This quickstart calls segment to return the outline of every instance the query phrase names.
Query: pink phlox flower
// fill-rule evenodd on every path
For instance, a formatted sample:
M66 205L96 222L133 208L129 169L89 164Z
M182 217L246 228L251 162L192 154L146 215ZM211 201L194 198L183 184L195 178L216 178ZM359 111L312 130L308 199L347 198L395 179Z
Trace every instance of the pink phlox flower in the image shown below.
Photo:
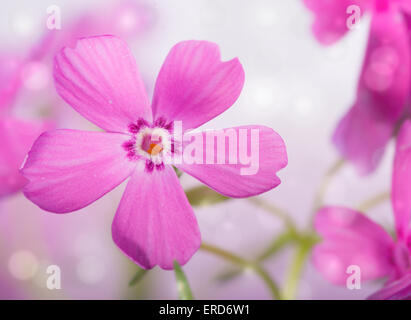
M238 59L221 62L218 46L207 41L187 41L178 43L171 49L158 75L151 106L132 54L124 41L114 36L98 36L79 40L74 48L64 48L55 57L54 77L57 90L61 97L79 113L105 131L93 132L69 130L58 130L46 132L34 143L22 172L29 182L23 190L26 197L43 209L57 213L71 212L87 206L129 178L128 183L112 224L112 239L129 258L144 268L151 268L157 265L164 269L172 269L174 260L184 265L201 245L200 233L194 214L172 166L164 161L163 156L171 155L182 148L174 143L171 137L174 132L174 122L181 121L183 131L196 128L217 116L234 104L241 92L244 81L244 71ZM223 195L240 198L260 194L277 186L281 182L275 173L287 165L287 155L284 143L280 136L271 129L263 126L242 126L231 129L237 133L243 129L258 129L258 140L259 170L253 175L241 175L242 164L233 163L213 164L181 163L175 166L188 173ZM228 152L228 145L221 151L214 145L213 150L217 156ZM248 148L255 141L248 140Z
M384 152L386 145L399 126L401 121L409 112L407 105L410 100L410 46L411 0L340 0L336 1L322 0L303 0L307 7L314 12L315 16L313 31L316 37L322 44L329 45L334 43L349 31L351 27L359 24L360 15L367 14L371 15L371 24L369 32L369 36L362 69L358 83L356 99L352 107L339 123L333 135L333 141L342 156L351 162L360 174L369 174L377 167ZM357 18L353 15L359 14L352 10L359 10L360 14Z
M371 297L376 298L389 298L410 297L411 293L411 230L410 226L411 208L411 121L407 120L402 126L398 136L393 170L391 198L395 221L396 238L394 238L380 226L358 211L342 207L325 207L318 212L315 221L315 229L324 240L314 248L313 257L314 264L322 275L331 282L338 285L345 285L349 276L346 269L353 265L359 267L361 281L383 278L387 278L388 282L382 292Z

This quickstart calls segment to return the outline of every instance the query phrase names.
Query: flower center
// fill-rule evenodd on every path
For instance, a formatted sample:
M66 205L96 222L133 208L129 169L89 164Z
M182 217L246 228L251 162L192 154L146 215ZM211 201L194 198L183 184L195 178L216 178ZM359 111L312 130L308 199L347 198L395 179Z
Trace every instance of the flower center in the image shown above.
M154 156L159 155L164 149L164 147L162 141L162 136L160 136L149 134L147 134L143 137L142 142L141 149L147 152L149 155Z
M145 163L146 170L150 172L155 169L162 170L167 159L174 153L174 142L172 138L173 128L173 123L168 123L162 118L157 119L153 124L150 124L145 120L141 118L135 122L129 124L129 131L131 135L131 139L127 141L123 144L123 148L127 153L127 157L132 161L141 161Z
M135 148L137 154L146 159L151 161L155 164L159 164L163 163L163 159L164 155L170 152L171 146L171 139L169 131L163 128L159 127L149 128L151 127L145 127L140 130L136 135L136 139Z

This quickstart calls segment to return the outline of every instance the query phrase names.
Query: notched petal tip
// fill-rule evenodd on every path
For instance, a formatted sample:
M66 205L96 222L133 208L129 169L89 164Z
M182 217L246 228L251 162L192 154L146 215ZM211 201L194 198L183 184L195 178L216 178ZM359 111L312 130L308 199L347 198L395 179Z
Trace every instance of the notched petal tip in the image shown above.
M276 173L288 165L288 159L286 147L284 141L273 129L263 126L251 125L218 130L216 133L227 135L230 131L236 137L235 141L236 145L232 148L225 144L225 149L221 149L217 143L214 143L214 139L209 139L209 131L199 132L203 149L207 151L202 153L202 161L184 161L176 166L180 169L196 178L214 190L223 195L232 198L244 198L258 195L268 191L278 186L281 182ZM220 162L217 161L207 162L207 152L212 152L214 159L225 159ZM191 142L185 141L184 149ZM235 159L230 157L235 155ZM248 155L241 159L246 154Z
M217 44L206 41L189 40L178 43L170 50L157 78L153 99L153 110L154 118L164 117L170 121L183 121L183 130L194 129L219 115L233 105L238 98L244 85L245 74L242 66L238 58L223 62L221 58L220 50Z

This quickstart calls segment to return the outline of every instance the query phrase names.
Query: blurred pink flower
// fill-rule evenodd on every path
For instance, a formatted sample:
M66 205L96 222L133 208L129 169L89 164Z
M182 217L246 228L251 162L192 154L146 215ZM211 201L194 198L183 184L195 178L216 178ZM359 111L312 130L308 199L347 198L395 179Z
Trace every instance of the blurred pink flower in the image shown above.
M11 105L14 100L15 95L20 85L19 72L21 65L21 59L15 55L2 53L0 56L0 71L1 69L0 78L0 112L4 112L3 110L7 107Z
M382 289L369 297L367 299L374 300L411 300L411 272L398 280L394 281L390 283Z
M51 75L53 56L65 45L74 45L77 38L105 34L115 35L127 39L136 39L150 29L154 22L154 14L153 9L142 1L121 0L102 6L65 20L60 29L54 30L48 30L27 50L26 54L20 54L24 51L21 47L13 53L0 55L0 65L2 72L0 76L0 108L11 105L19 93L25 89L33 94L42 90L42 99L53 105L55 109L58 105L55 95L49 93L54 91L51 86ZM32 102L32 95L28 100Z
M75 211L90 204L130 177L129 181L113 222L112 231L114 241L129 258L146 269L158 265L165 269L172 269L174 259L183 265L196 252L201 242L199 229L192 209L172 167L155 156L174 152L173 143L153 144L153 128L169 136L173 131L172 121L182 121L185 129L198 127L226 110L238 99L244 83L244 71L238 59L221 62L219 49L215 44L203 41L188 41L179 43L172 48L163 65L157 79L152 106L150 105L134 59L125 42L112 35L80 39L74 49L65 48L56 57L54 74L57 90L63 99L82 115L107 132L91 132L68 130L56 130L45 133L34 143L22 172L29 181L23 192L32 201L45 210L60 213ZM220 193L232 197L247 197L270 190L281 182L275 173L287 164L287 157L284 143L279 135L269 128L261 126L234 127L259 129L259 171L254 175L240 176L241 164L197 165L180 164L179 168L202 181Z
M51 129L50 122L65 123L80 127L84 126L84 122L61 106L66 105L56 95L52 78L52 62L55 55L65 43L74 43L78 37L100 34L116 34L136 42L148 33L154 22L153 7L140 0L116 0L107 5L94 6L88 10L69 16L64 13L61 30L45 30L44 34L32 44L10 49L3 45L0 49L0 138L2 142L0 146L0 206L5 209L0 214L0 242L8 245L1 248L0 260L7 262L14 253L22 249L31 251L40 259L54 262L68 269L63 275L64 288L61 292L51 291L46 293L47 297L60 298L64 296L79 298L118 298L124 295L124 285L130 275L123 260L117 258L120 253L112 246L108 246L112 241L110 236L103 232L110 221L106 218L101 219L103 210L111 211L111 201L118 198L118 193L113 193L95 206L91 206L84 210L85 215L68 216L58 219L53 215L44 215L44 211L37 209L23 197L7 195L20 191L27 180L18 172L33 142L43 131ZM3 285L0 296L4 298L31 297L34 290L23 295L25 287L31 282L36 288L38 279L18 280L12 276L5 262L0 269L0 281ZM77 243L87 235L87 245ZM34 120L40 117L47 116L48 121ZM100 218L97 223L94 214L99 214ZM41 296L41 292L36 290L35 297ZM39 268L39 277L44 270ZM25 120L17 118L23 114ZM79 245L83 251L78 252ZM109 272L111 277L105 277Z
M392 181L392 203L395 220L396 239L392 238L381 226L375 223L360 212L351 209L340 207L326 207L319 211L315 220L315 229L324 240L314 248L313 255L314 264L324 277L334 284L345 285L348 276L346 272L347 268L352 265L359 266L361 271L361 280L368 280L385 277L389 278L388 285L382 295L376 297L387 295L395 289L402 290L407 287L411 290L410 276L411 272L411 230L410 226L411 208L411 121L405 121L400 131L397 142ZM409 296L411 291L407 291Z
M1 143L0 152L0 198L18 192L24 185L26 181L19 171L25 157L35 139L44 131L51 128L51 123L47 121L35 120L20 120L12 116L12 109L17 94L22 85L22 77L24 66L26 61L17 55L7 54L3 54L0 58L0 67L2 71L0 77L0 139Z
M30 121L20 120L10 117L0 117L0 139L1 143L0 154L0 199L4 196L9 195L18 191L23 187L27 180L20 174L19 170L22 165L27 153L30 149L32 144L39 135L44 131L51 128L51 124L43 121Z
M100 35L112 35L126 39L136 39L151 28L154 22L154 11L152 7L139 0L120 0L107 5L89 10L85 13L74 17L65 24L62 24L61 29L57 30L48 30L35 49L37 58L53 58L56 53L64 46L74 46L78 38Z
M151 9L140 1L123 0L102 8L91 11L67 21L67 25L63 25L61 30L48 30L40 40L25 53L4 53L0 54L0 119L0 131L2 142L0 149L0 197L19 191L24 184L25 180L18 171L33 142L51 124L44 122L13 119L10 115L14 110L16 97L26 89L33 92L47 89L47 93L42 94L41 99L52 104L53 108L57 109L58 103L54 103L54 91L51 87L51 83L52 58L65 43L74 43L77 37L108 33L131 38L141 34L148 29L153 22L153 13ZM34 99L30 95L29 102L34 110L33 103ZM57 115L54 110L53 116ZM3 118L3 114L8 116Z
M382 156L387 143L393 135L401 119L407 111L406 106L409 100L410 70L410 42L409 25L411 21L411 1L365 0L343 0L339 1L317 0L304 0L306 6L315 13L315 21L313 27L314 34L321 43L328 45L333 43L339 39L348 31L347 20L349 16L346 9L353 4L361 8L361 14L368 11L372 16L368 44L357 90L357 97L353 106L339 123L333 136L334 143L344 158L354 164L360 174L368 174L376 168Z

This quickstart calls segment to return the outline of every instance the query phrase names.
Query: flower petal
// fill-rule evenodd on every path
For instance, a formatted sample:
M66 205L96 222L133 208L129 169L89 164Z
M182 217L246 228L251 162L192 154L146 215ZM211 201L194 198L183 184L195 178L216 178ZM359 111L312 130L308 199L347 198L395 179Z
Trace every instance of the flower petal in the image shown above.
M384 148L392 135L397 124L403 113L409 93L410 73L410 56L408 34L402 17L392 12L375 14L372 22L369 41L364 64L357 92L357 100L352 108L339 124L334 134L333 140L342 155L353 163L357 168L360 174L366 174L372 172L378 164L383 153Z
M140 117L150 122L152 117L144 85L139 76L138 68L131 52L124 41L113 36L99 36L78 40L75 49L65 47L56 55L54 75L57 90L61 97L77 111L86 118L106 131L123 132L127 130L129 123L135 121Z
M361 11L361 15L370 7L370 3L373 0L304 0L304 4L315 14L315 20L312 29L318 41L325 45L329 45L334 43L337 41L348 32L347 21L353 13L351 11L347 13L347 9L352 5L356 5L360 7Z
M411 214L411 121L407 120L402 126L397 138L396 152L395 156L393 173L392 188L392 199L395 217L397 234L399 238L405 240L410 226Z
M277 186L281 182L275 173L286 166L288 161L285 144L280 136L270 128L263 126L242 126L222 130L197 132L192 139L184 144L182 164L175 164L180 169L188 173L218 192L226 196L237 198L253 196L267 191ZM198 149L203 150L202 154L197 162L187 160L188 152L188 145L195 146L194 139L199 139ZM218 138L214 139L213 134L224 139L225 143L221 143ZM224 136L236 138L232 143ZM208 156L212 163L207 165ZM244 155L251 155L247 159ZM194 155L198 151L193 151ZM217 161L221 157L220 163Z
M407 1L403 1L398 4L401 9L402 9L403 13L409 15L407 16L411 15L411 2L408 0Z
M391 138L394 130L394 125L382 118L377 119L370 108L372 106L367 104L363 105L355 104L340 121L333 135L333 142L343 157L349 160L351 164L355 166L358 174L363 175L369 174L375 170L379 163L383 155L386 145Z
M19 58L16 54L10 54L0 53L0 110L7 107L10 107L14 101L18 91L21 86L21 82L22 78L20 75L23 63L23 59Z
M113 240L128 257L143 268L149 269L157 265L164 269L172 269L174 260L178 261L181 265L185 264L198 249L201 243L201 238L195 216L176 175L174 171L169 165L162 170L155 170L151 173L136 171L128 184L113 222L112 229Z
M80 209L90 204L104 195L130 176L136 164L128 160L122 145L128 139L127 135L115 133L77 131L73 130L54 130L42 134L34 144L22 171L23 175L30 181L23 190L27 198L45 210L58 213L66 213Z
M1 143L0 152L0 197L19 191L27 181L20 173L19 170L24 160L27 153L35 140L41 133L49 128L50 124L46 122L36 121L27 121L15 119L8 117L2 117L0 120L0 139Z
M392 239L389 235L382 227L375 223L359 212L350 209L339 207L326 207L319 211L315 220L315 230L323 237L323 241L314 248L313 255L313 260L315 265L321 274L331 282L340 285L345 285L348 277L347 268L352 265L360 267L361 275L362 280L374 279L388 275L395 270L392 261L392 249L394 244Z
M375 293L366 299L373 300L411 300L411 274L408 274L403 277L389 284L379 291Z
M184 130L196 128L220 114L233 105L239 96L244 83L244 72L242 66L237 58L226 62L221 62L219 49L217 45L206 41L187 41L179 43L172 48L162 67L157 80L153 100L153 113L155 119L163 118L169 121L182 121Z

